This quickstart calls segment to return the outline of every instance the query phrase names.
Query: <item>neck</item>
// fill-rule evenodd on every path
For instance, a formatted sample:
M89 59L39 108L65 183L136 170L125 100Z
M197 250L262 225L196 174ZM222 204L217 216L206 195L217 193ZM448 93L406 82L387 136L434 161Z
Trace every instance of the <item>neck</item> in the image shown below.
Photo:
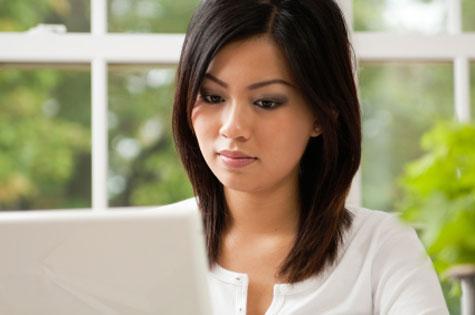
M268 191L250 192L245 192L229 189L225 187L224 191L229 210L231 215L228 224L227 231L233 234L261 236L295 235L298 223L300 205L299 200L298 183L292 185L280 186Z

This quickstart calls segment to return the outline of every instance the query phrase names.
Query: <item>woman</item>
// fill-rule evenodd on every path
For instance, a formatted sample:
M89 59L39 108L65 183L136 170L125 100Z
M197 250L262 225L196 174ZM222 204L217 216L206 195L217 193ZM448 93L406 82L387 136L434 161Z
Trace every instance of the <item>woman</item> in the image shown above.
M177 148L192 183L204 223L210 267L210 288L215 314L448 314L439 283L431 263L413 229L403 226L393 215L354 207L345 207L345 200L360 162L361 140L359 104L353 75L351 50L342 14L332 0L207 0L202 2L192 18L185 40L177 74L177 87L174 104L173 127Z

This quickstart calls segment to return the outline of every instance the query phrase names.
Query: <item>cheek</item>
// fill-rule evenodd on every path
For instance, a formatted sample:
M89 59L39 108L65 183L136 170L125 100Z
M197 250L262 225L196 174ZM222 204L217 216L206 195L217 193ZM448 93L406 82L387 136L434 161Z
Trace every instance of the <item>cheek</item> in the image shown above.
M302 156L307 145L309 139L306 134L302 133L292 132L283 132L280 136L274 135L274 142L276 142L274 146L274 155L278 158L283 162L287 164L298 164L299 161ZM288 167L292 167L291 165Z
M199 108L193 109L191 118L192 124L193 129L199 144L200 150L203 155L206 159L212 149L214 129L213 117L203 111Z
M262 145L266 146L268 150L266 151L271 154L270 158L281 165L279 166L287 169L295 167L299 162L304 152L310 138L309 131L312 127L310 122L307 121L303 122L297 118L292 119L288 119L289 115L287 117L266 128L266 134L263 139L268 141L262 141Z

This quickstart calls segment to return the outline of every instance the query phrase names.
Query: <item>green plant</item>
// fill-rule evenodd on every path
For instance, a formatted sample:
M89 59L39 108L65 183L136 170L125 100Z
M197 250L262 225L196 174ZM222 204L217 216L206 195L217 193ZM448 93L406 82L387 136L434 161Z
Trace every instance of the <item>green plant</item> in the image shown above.
M402 218L420 228L420 237L433 261L436 269L442 275L451 267L458 264L475 263L475 123L438 122L435 127L424 135L421 143L425 154L419 159L408 164L400 181L404 195L398 208L402 213Z

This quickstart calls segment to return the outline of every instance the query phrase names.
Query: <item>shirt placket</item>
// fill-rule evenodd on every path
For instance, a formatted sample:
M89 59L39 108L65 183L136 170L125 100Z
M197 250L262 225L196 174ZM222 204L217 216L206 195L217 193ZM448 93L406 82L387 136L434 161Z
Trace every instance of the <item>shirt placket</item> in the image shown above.
M243 276L237 276L239 277L235 277L235 280L239 286L239 288L236 300L236 314L239 315L244 315L246 314L247 306L247 299L248 285L248 281L247 277Z
M266 315L277 315L281 309L283 305L285 296L285 288L278 286L274 286L273 294L273 298L271 303L268 309L265 314Z

